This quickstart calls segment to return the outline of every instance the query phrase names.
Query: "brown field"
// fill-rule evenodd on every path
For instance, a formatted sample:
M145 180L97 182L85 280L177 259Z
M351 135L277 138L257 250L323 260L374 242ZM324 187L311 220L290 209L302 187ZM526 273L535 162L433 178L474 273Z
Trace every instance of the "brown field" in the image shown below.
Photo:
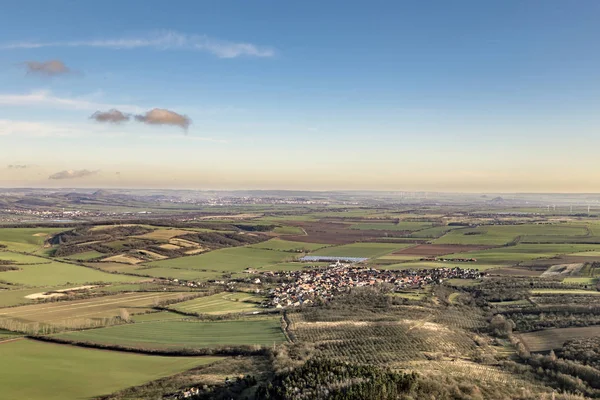
M163 244L158 247L168 250L178 250L182 247L172 244Z
M412 255L426 257L434 257L444 255L446 254L461 253L488 249L494 246L470 245L457 245L435 244L421 244L416 246L399 250L391 254L394 255Z
M516 267L508 267L506 268L502 268L492 269L487 272L491 275L506 276L532 276L530 277L540 276L544 270Z
M145 260L138 259L134 257L122 254L101 259L103 260L101 261L109 262L113 262L129 264L137 264L142 262Z
M382 238L406 237L412 231L380 230L368 230L350 229L351 224L324 222L316 222L295 221L291 222L287 222L287 225L301 227L308 235L286 235L286 240L301 242L329 244L348 244L358 242L375 241Z
M66 321L76 319L91 319L117 317L121 309L125 308L131 313L140 313L146 311L157 302L172 299L176 299L186 295L179 292L135 292L80 300L37 304L3 309L0 310L0 321L7 318L14 319L24 323L35 322L54 324L59 324Z
M184 239L179 239L175 238L170 240L169 241L170 244L182 247L198 247L198 244Z
M190 231L177 229L158 229L143 235L135 236L135 237L144 239L163 240L167 240L171 239L175 237L191 233Z
M167 257L157 253L147 250L139 250L137 251L153 259L159 260L162 259L166 259Z
M541 352L562 347L563 343L568 340L594 337L600 335L600 326L591 326L589 327L576 327L549 329L540 331L525 333L519 335L522 341L531 352Z

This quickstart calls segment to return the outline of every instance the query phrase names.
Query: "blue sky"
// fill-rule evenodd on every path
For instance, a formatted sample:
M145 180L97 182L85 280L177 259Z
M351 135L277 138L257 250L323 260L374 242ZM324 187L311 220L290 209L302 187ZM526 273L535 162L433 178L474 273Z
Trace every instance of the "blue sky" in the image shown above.
M486 191L596 191L592 184L599 166L595 154L600 124L600 57L598 48L600 5L597 1L551 1L479 1L369 2L337 1L320 2L230 1L209 2L107 1L96 3L80 1L23 1L2 5L0 47L0 160L7 166L0 175L1 186L134 186L138 187L364 189ZM94 122L89 115L114 108L136 116L158 107L192 119L187 133L178 126L131 121L119 124ZM70 71L50 77L28 69L27 63L60 60ZM62 170L93 173L64 175L71 179L47 179Z

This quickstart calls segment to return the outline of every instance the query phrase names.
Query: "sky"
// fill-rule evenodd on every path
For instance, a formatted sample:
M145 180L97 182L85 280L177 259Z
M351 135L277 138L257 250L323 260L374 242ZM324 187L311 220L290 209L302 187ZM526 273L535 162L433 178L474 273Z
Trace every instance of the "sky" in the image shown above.
M374 190L482 192L598 192L600 129L600 2L594 0L414 1L153 1L20 1L3 2L0 25L0 187L85 187L128 188Z

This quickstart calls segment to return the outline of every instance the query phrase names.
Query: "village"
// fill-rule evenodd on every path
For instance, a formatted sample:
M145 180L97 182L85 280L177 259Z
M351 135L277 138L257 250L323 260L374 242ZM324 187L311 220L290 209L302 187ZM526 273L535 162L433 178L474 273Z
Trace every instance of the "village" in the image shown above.
M439 284L445 280L457 278L464 279L480 279L486 274L475 269L449 268L410 270L379 270L374 268L341 263L337 262L326 268L313 269L306 271L277 272L271 274L285 279L287 283L282 283L277 287L269 291L270 297L269 306L279 308L294 306L308 305L318 301L327 301L339 293L355 287L365 287L381 285L390 285L390 292L420 288L430 284Z

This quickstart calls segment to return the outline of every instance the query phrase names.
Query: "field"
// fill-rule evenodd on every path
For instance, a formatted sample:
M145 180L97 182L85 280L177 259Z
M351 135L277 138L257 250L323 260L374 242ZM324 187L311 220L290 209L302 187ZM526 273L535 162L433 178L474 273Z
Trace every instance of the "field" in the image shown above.
M0 309L0 323L10 319L26 324L37 322L46 324L61 325L68 325L75 322L83 323L87 320L97 320L119 316L121 308L128 309L130 313L143 312L160 300L178 299L186 293L170 292L138 292L93 298L82 300L54 302Z
M112 282L126 282L139 281L141 278L123 275L111 274L85 267L66 263L39 258L41 264L23 265L16 265L20 270L0 272L0 281L9 282L15 284L29 286L54 286L72 284L77 284L101 282L111 283Z
M475 258L480 262L506 264L515 264L523 261L554 257L558 255L581 251L597 249L599 245L573 244L519 244L515 246L510 246L485 250L451 254L446 258ZM556 264L562 263L557 260Z
M486 245L503 245L512 241L521 236L525 239L529 236L542 236L556 239L556 240L569 236L583 236L587 234L585 226L580 225L558 224L524 224L522 225L504 225L482 226L475 228L461 229L452 231L440 238L435 240L435 244L463 244Z
M535 289L530 292L534 295L538 295L545 294L543 295L554 294L558 294L581 295L600 295L600 292L591 290L567 289Z
M75 254L65 257L65 258L73 260L80 260L85 261L97 258L103 257L105 255L104 254L97 251L86 251L88 252L84 252Z
M255 295L242 292L225 292L214 295L202 297L187 301L175 304L169 307L174 310L189 313L205 314L216 315L232 313L252 312L260 309L259 304L264 299Z
M403 249L390 254L393 255L411 255L425 257L434 257L448 254L474 251L487 249L487 246L471 245L451 245L429 244L423 244Z
M163 349L206 348L224 346L259 345L268 346L285 341L285 337L282 331L279 317L264 318L256 319L210 322L172 321L147 322L113 326L104 328L58 334L60 338L76 341L82 341L147 349Z
M166 268L178 268L198 270L206 269L209 270L227 272L240 272L249 267L259 269L272 264L294 259L295 255L280 251L276 251L246 247L236 247L217 250L195 256L190 256L152 262L144 265Z
M49 235L67 230L63 228L0 228L0 244L7 246L7 249L16 251L31 252L38 250L43 246L45 240Z
M248 247L252 248L273 250L284 251L304 251L308 252L316 250L327 247L327 245L315 243L294 242L276 238L267 241L248 246Z
M2 390L2 397L8 399L46 400L87 399L98 396L174 374L202 365L220 360L216 357L162 357L97 350L24 340L12 342L0 344L3 362L0 368L0 386Z
M395 231L416 231L432 227L432 223L428 222L411 222L401 221L397 223L387 222L377 222L361 223L355 224L350 226L351 229L368 230L386 230Z
M582 327L562 328L552 329L520 334L519 336L530 351L535 352L547 351L552 349L556 349L562 347L563 343L568 340L594 337L600 335L600 326L592 326L590 327Z
M327 256L354 257L360 257L373 258L393 252L403 248L411 246L410 244L394 243L357 243L352 244L323 248L312 253L310 255Z

